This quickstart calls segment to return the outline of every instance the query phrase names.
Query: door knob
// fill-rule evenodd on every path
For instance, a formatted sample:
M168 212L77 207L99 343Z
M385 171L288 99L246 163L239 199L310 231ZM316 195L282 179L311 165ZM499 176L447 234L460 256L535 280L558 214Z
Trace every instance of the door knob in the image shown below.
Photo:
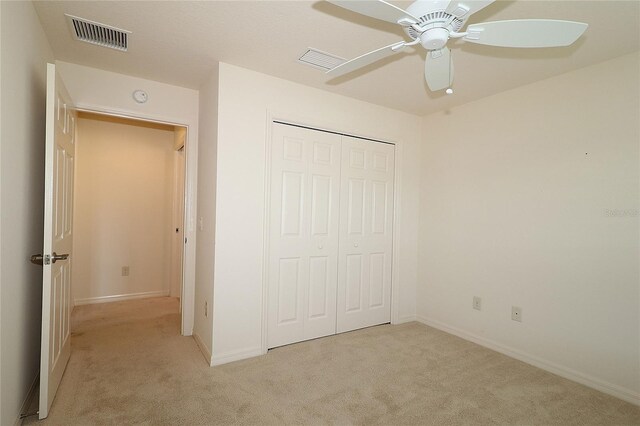
M56 261L61 260L67 260L69 256L69 254L61 254L59 255L55 252L52 253L51 259L52 263L56 263Z
M321 244L319 244L318 247L318 249L323 249L323 245Z
M358 243L354 243L354 247L358 247Z
M58 255L55 251L51 256L47 255L37 254L32 255L30 258L31 263L39 265L48 265L51 263L55 263L59 260L67 260L70 254L62 254Z

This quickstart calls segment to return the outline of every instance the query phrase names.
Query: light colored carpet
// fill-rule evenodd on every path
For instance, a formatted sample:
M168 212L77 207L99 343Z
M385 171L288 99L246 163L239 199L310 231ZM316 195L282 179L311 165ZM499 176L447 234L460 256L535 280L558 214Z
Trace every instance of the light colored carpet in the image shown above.
M192 338L180 336L177 299L156 298L77 307L73 313L72 355L49 417L44 423L53 425L134 424L161 425L246 424L295 424L476 425L491 424L514 425L621 425L640 424L640 408L419 323L380 326L275 349L264 356L212 368L208 367ZM37 423L33 417L26 424Z

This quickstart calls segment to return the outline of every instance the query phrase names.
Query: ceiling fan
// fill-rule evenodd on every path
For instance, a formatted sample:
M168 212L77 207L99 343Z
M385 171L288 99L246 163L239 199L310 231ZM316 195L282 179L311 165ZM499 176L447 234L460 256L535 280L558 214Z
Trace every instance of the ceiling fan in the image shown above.
M568 46L575 42L587 29L588 24L570 21L541 19L531 19L496 21L473 24L461 31L470 16L493 3L496 0L417 0L405 10L383 0L326 0L333 4L364 15L401 25L411 41L400 41L375 50L345 62L326 72L329 76L336 77L346 74L389 56L399 53L406 47L420 44L428 51L425 64L425 78L430 91L446 89L448 94L453 93L451 87L454 72L450 49L446 45L450 39L461 39L468 42L493 46L519 48L535 48Z

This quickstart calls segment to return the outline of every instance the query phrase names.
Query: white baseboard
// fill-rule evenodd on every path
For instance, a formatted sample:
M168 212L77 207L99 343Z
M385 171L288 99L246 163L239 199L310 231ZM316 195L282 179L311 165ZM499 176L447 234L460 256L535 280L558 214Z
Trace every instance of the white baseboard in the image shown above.
M194 331L192 335L205 359L208 365L213 366L212 362L213 362L210 350L206 346L199 335L199 334Z
M214 366L220 365L253 357L263 355L262 348L258 346L253 348L227 352L219 355L214 355L211 365Z
M88 298L75 299L73 302L74 306L102 303L114 302L118 301L138 299L154 297L164 297L169 296L169 290L162 290L160 291L156 291L135 293L115 295L104 296Z
M39 371L36 375L22 404L18 418L15 420L14 425L18 426L22 425L23 421L20 415L27 414L27 411L31 405L33 400L37 395L36 390L38 389L39 379Z
M426 317L418 315L415 319L424 324L475 343L521 361L557 375L584 385L636 405L640 406L640 393L612 384L591 376L557 364L552 362L504 345L494 341Z
M397 325L409 322L416 321L416 316L414 315L409 315L411 316L407 316L399 317L396 322L391 323Z

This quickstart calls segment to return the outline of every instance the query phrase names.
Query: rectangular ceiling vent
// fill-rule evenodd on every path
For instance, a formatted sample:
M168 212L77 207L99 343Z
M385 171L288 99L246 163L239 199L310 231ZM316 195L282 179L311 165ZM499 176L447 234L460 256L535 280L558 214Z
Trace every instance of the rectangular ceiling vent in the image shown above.
M308 48L302 56L297 60L300 62L325 71L328 71L345 62L345 59L312 48Z
M74 16L65 14L67 18L72 35L75 39L89 43L122 51L127 51L129 36L131 32L95 22Z

